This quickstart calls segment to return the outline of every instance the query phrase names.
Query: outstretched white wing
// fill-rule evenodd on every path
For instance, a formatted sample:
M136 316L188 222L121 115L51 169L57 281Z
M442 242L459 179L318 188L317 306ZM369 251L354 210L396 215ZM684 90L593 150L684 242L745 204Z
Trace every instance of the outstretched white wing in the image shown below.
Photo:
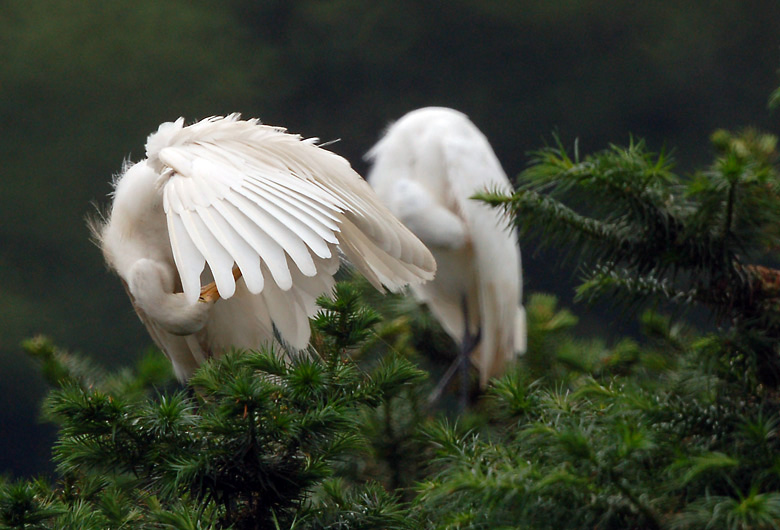
M272 280L283 292L290 289L297 274L293 267L306 277L333 273L331 265L339 245L348 259L379 289L382 284L394 290L410 283L417 283L433 278L435 261L426 247L378 202L371 189L344 159L280 128L261 125L256 120L242 121L237 114L226 117L213 117L184 128L182 120L165 124L147 142L148 164L158 172L171 245L175 262L187 300L194 304L200 293L202 272L207 264L221 297L230 298L236 290L233 268L239 269L249 291L256 295Z

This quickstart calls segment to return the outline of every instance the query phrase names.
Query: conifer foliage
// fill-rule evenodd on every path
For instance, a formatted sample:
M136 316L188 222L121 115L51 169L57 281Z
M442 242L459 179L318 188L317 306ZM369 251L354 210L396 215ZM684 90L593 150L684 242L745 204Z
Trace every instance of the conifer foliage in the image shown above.
M27 343L27 350L41 360L58 387L47 398L43 411L61 429L53 453L61 479L53 488L42 482L3 484L0 494L0 528L279 528L302 527L333 518L334 503L344 512L359 506L349 519L359 526L370 519L370 527L398 527L394 496L373 485L351 492L324 489L322 510L306 502L313 490L332 474L335 462L361 449L362 443L358 428L361 409L376 407L385 396L424 377L420 371L402 358L388 356L367 374L345 355L368 333L378 316L358 303L358 292L347 284L337 286L334 300L320 299L323 309L313 324L322 331L321 350L293 355L288 361L278 351L232 352L216 362L206 363L189 382L185 391L159 392L148 384L161 381L144 379L143 373L108 376L80 369L88 364L40 339Z
M773 268L780 243L780 173L778 169L777 137L750 129L737 135L721 130L713 134L712 141L718 152L715 162L707 169L685 178L675 174L669 155L650 152L643 141L632 141L626 148L616 146L582 157L576 148L572 155L559 143L535 153L531 166L521 175L521 188L511 197L490 193L480 196L489 203L506 208L525 232L538 235L541 243L567 249L584 263L578 295L582 300L609 299L630 305L662 302L683 309L703 306L726 333L720 336L730 341L723 349L728 370L737 370L773 387L780 385L780 270Z
M447 349L446 337L425 311L401 296L361 297L365 283L354 279L338 284L331 298L321 298L310 351L284 356L280 351L234 352L202 366L184 390L173 384L168 363L159 353L146 356L135 371L104 372L83 357L72 355L39 338L24 344L53 388L44 405L44 416L60 428L53 455L58 475L52 480L0 481L0 529L257 529L261 528L396 529L688 529L764 530L780 528L780 279L776 251L780 244L780 178L776 137L750 129L737 134L719 130L711 137L717 156L708 168L688 176L676 175L669 155L653 153L639 140L588 155L567 151L559 142L536 153L513 195L484 192L480 199L506 210L524 233L563 250L582 263L578 297L585 301L608 298L618 308L632 307L639 316L642 336L608 341L576 335L577 317L549 295L528 296L528 351L505 377L491 382L481 401L458 418L424 399L432 385L418 365L436 364L422 354Z

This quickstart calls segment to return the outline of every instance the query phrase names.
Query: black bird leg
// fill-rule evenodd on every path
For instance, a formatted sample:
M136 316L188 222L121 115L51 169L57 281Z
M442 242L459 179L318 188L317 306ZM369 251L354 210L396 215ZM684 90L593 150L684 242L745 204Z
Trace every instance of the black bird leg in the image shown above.
M430 395L428 399L429 404L433 403L439 399L444 389L456 372L460 372L459 407L459 412L463 412L468 404L470 385L469 369L471 364L470 359L470 355L479 343L481 339L481 327L476 334L472 334L469 325L469 311L465 296L462 299L462 309L464 320L464 331L463 336L460 342L459 354L450 366Z

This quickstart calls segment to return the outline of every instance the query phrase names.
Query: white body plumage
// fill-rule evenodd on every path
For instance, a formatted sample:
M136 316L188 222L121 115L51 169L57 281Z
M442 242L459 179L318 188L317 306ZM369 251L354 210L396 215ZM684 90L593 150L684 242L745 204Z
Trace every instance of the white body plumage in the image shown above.
M503 374L507 363L526 348L525 312L521 303L522 291L521 258L515 232L500 212L470 198L476 193L487 189L511 192L511 185L486 138L464 114L447 108L430 107L412 111L390 126L385 135L366 156L373 164L367 180L392 212L429 247L435 256L438 267L435 281L411 287L417 298L426 303L448 333L456 342L461 343L467 330L472 337L479 336L480 342L471 353L471 360L480 372L480 382L483 387L489 378Z
M331 291L339 264L339 250L379 289L384 286L392 290L431 279L437 266L429 250L380 203L371 189L343 158L284 130L234 116L208 118L185 128L183 119L163 124L147 141L147 159L127 167L117 179L110 213L92 228L108 264L123 280L133 305L156 343L170 357L179 380L186 380L203 360L232 348L257 348L275 339L274 327L283 341L295 349L305 348L310 337L309 319L316 311L315 298ZM202 290L213 290L214 296L203 301Z

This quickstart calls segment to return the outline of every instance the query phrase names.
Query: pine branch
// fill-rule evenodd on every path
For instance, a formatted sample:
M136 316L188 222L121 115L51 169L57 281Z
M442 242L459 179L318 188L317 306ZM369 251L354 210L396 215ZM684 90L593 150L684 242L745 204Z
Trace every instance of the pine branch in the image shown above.
M698 299L698 293L696 289L685 291L676 288L670 280L653 271L640 275L625 269L617 269L610 265L603 265L596 268L584 276L581 284L577 287L575 300L591 302L598 300L611 299L619 299L631 306L650 299L659 298L674 303L688 304Z
M544 226L544 238L541 242L544 246L562 245L566 244L582 250L598 243L604 243L611 247L619 247L624 243L621 232L617 226L580 215L573 210L554 199L531 190L521 190L510 196L497 192L485 192L476 194L473 198L484 202L492 206L503 208L514 219L523 232L535 233L541 231L540 227Z
M737 137L721 131L713 139L724 152L712 168L686 184L671 172L672 161L664 154L655 155L647 151L643 142L631 142L627 148L613 147L581 159L577 151L572 159L560 144L537 152L531 166L521 174L521 188L511 196L486 192L478 197L491 205L502 207L515 218L523 233L534 235L545 245L557 245L590 263L590 268L603 271L589 277L579 291L581 297L595 298L599 294L626 292L629 300L659 297L686 305L702 303L719 319L745 310L753 290L743 265L748 258L753 259L766 248L780 246L780 210L777 206L778 173L773 164L777 158L776 137L748 131ZM581 205L587 198L591 199L585 213L580 213L562 201Z

